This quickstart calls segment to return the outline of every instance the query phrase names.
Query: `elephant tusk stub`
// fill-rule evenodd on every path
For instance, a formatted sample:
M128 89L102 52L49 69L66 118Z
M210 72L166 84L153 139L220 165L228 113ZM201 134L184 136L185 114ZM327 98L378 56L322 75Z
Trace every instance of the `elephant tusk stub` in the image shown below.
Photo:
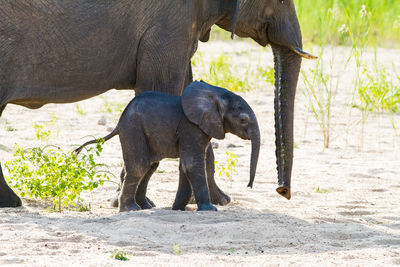
M297 47L290 47L291 50L302 57L308 59L318 59L318 57L308 53Z

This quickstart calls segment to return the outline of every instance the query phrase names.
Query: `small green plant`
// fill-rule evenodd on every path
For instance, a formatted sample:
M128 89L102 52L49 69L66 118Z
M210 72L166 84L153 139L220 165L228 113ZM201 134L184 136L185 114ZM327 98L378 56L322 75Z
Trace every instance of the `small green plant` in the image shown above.
M42 123L34 122L33 125L35 132L36 138L39 140L44 141L48 140L52 133L51 129L48 129L53 126L54 126L58 119L55 115L54 113L50 113L49 117L50 117L48 122Z
M312 189L317 193L325 194L330 193L330 191L325 189L323 189L318 186L319 187L313 187Z
M111 256L110 257L110 258L122 261L129 261L130 259L129 260L128 256L132 256L132 254L129 254L129 255L125 252L123 252L117 249L115 249Z
M174 244L173 247L173 253L176 255L181 255L182 253L182 252L178 244Z
M88 115L87 114L80 106L81 105L77 104L76 104L75 108L76 106L76 111L79 115L84 116Z
M18 130L10 125L7 125L6 127L6 131L10 131L11 132L16 131Z
M261 67L259 66L257 69L257 78L260 79L264 80L266 82L271 85L274 85L275 83L275 76L274 68L270 67L265 67L267 68Z
M91 211L91 204L89 203L88 205L80 204L79 205L77 210L80 212L86 212Z
M384 69L376 69L374 73L369 70L364 69L365 82L359 87L357 92L359 97L360 105L354 105L357 109L373 112L381 112L396 113L400 113L400 85L397 87L389 77L387 73Z
M400 113L400 83L396 84L388 74L385 69L379 69L375 52L375 65L373 70L363 67L361 82L357 86L357 93L358 99L354 101L353 107L359 109L362 115L361 122L361 129L360 148L363 148L364 126L371 112L377 112L379 117L383 113L391 115L393 129L396 131L396 127L393 118L393 113Z
M217 161L215 161L215 169L219 177L226 177L232 184L233 179L233 175L236 171L236 166L238 162L237 155L234 154L230 152L225 152L226 156L226 159L224 164L221 164Z
M4 164L9 174L6 178L11 187L18 191L22 197L28 196L31 198L45 199L50 198L58 212L61 212L62 208L70 205L75 206L75 200L79 198L81 192L87 190L91 191L109 179L107 175L107 166L96 162L94 157L99 155L102 150L102 145L100 142L97 146L87 149L85 152L78 155L72 152L64 152L60 147L48 146L44 148L36 147L26 150L16 145L14 149L13 159Z

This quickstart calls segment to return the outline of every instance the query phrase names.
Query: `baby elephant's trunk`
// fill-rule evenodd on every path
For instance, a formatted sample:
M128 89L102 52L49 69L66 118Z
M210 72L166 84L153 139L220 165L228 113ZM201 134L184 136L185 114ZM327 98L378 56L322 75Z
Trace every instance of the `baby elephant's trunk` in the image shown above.
M117 126L110 134L102 138L92 140L85 143L78 148L74 150L74 152L77 156L85 146L96 143L103 142L104 142L110 139L119 133L118 128Z
M251 152L250 171L250 180L248 186L248 187L252 188L255 176L258 160L259 156L260 144L260 134L259 129L257 124L251 136L251 141L252 147Z

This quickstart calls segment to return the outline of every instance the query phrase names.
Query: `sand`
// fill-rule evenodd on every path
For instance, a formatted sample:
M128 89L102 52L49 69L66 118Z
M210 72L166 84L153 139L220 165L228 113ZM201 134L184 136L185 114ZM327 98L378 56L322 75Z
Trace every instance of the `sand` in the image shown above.
M400 138L392 126L392 122L400 126L400 115L369 114L361 136L360 111L348 107L355 67L350 63L344 71L344 64L350 52L348 48L335 48L334 83L338 82L338 90L332 105L332 130L330 147L324 149L321 130L309 107L302 78L299 83L296 101L295 128L295 152L292 179L292 198L289 202L275 192L277 182L273 120L273 86L265 84L259 89L240 94L248 101L257 114L262 134L262 148L255 183L253 189L246 188L249 175L250 143L232 135L218 142L219 147L215 151L217 161L224 162L226 151L236 154L239 162L232 182L222 177L215 178L220 187L232 197L232 202L215 212L196 212L193 204L184 212L171 210L178 183L178 161L173 159L164 160L150 181L148 195L157 205L155 209L121 214L109 205L109 200L115 195L116 186L111 183L84 195L85 202L92 204L89 213L67 210L60 214L47 212L45 202L23 199L23 207L0 209L0 265L43 266L66 266L70 265L99 266L123 265L142 266L323 266L378 266L400 265L400 149ZM47 143L36 140L32 123L49 121L49 113L53 112L58 118L51 138L47 142L68 148L75 144L80 144L94 136L103 136L115 125L118 117L108 112L101 112L105 101L126 104L133 96L133 92L112 90L101 96L80 102L79 106L86 115L78 114L76 104L48 105L35 111L9 104L0 121L1 150L0 155L3 163L12 157L11 149L15 142L24 147L43 146ZM272 66L272 56L269 49L262 49L251 42L204 43L199 48L208 59L224 51L232 57L234 65L241 71L248 65ZM110 171L118 177L122 162L119 140L115 138L105 144L100 160L110 165ZM379 63L391 70L393 64L399 70L400 54L398 50L379 49ZM125 262L110 258L115 249L131 254ZM303 70L311 68L316 61L304 61ZM373 52L366 52L365 63L371 63ZM7 126L12 126L16 131L6 131ZM97 124L102 117L106 125ZM194 73L201 73L197 67Z

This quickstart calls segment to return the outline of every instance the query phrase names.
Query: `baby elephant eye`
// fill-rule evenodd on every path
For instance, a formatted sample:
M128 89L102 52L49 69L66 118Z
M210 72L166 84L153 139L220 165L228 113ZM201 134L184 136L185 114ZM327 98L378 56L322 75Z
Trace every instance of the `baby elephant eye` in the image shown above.
M247 124L249 120L249 115L245 113L241 113L239 116L241 124Z

